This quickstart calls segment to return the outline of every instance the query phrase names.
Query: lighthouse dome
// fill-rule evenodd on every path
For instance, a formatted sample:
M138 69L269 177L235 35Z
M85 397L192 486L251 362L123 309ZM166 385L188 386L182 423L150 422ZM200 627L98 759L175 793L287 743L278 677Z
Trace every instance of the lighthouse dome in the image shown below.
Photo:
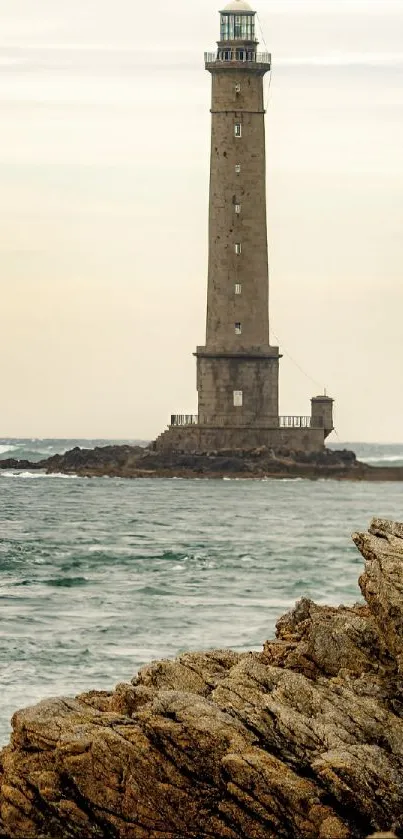
M224 8L222 11L225 12L231 12L240 13L244 12L249 13L254 13L253 10L247 1L248 0L231 0Z

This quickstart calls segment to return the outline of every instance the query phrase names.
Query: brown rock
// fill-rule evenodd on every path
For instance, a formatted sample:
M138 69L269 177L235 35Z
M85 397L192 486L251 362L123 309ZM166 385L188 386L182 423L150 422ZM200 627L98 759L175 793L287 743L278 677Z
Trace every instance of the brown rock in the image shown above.
M403 528L401 524L373 519L368 534L354 534L352 538L366 560L365 571L359 580L362 592L370 607L378 626L379 633L396 660L400 674L403 663Z
M362 839L375 830L403 832L403 707L401 702L403 551L403 525L374 519L369 533L353 536L367 562L360 583L368 605L323 607L304 599L277 623L277 640L265 643L263 651L239 654L226 650L184 654L174 661L154 662L141 670L131 683L120 683L113 692L91 691L75 699L51 699L14 714L11 743L2 751L0 772L2 839L229 839Z

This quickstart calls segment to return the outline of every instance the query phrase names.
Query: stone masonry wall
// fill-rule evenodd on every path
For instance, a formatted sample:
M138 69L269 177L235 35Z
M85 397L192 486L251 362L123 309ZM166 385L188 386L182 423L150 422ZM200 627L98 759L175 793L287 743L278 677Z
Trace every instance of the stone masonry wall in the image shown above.
M217 348L238 350L267 346L269 342L268 311L268 278L265 169L265 136L262 76L253 72L227 68L212 72L212 119L209 220L209 262L206 346L210 349ZM236 336L234 328L236 322L242 323L242 333ZM241 124L241 137L235 137L235 124ZM241 294L235 294L235 283L242 285ZM235 253L235 244L241 244L241 253ZM237 83L241 88L240 94L235 91ZM236 204L240 204L240 213L236 212Z
M250 428L224 428L204 427L200 425L195 426L171 427L158 437L155 444L158 451L206 452L212 451L227 450L235 451L237 449L250 450L264 446L277 450L281 448L297 451L313 452L324 450L324 434L322 429L310 429Z
M274 426L278 423L278 349L269 346L267 231L266 227L265 136L263 93L263 70L245 66L241 63L231 66L220 63L212 69L212 121L209 218L209 259L206 346L197 348L197 370L198 412L202 422L215 425ZM234 405L234 391L242 392L242 406Z
M229 425L261 425L272 426L278 424L278 358L216 358L202 357L198 359L197 374L197 387L199 395L199 416L202 423L217 424L225 423ZM242 406L234 406L233 391L242 391Z

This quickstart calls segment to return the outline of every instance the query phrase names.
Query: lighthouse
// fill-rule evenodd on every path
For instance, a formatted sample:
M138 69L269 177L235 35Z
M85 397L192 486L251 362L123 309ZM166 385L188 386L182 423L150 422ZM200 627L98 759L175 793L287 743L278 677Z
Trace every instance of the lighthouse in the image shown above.
M203 424L226 426L271 427L278 425L278 384L279 352L277 347L271 347L269 337L265 138L263 78L270 69L271 55L258 52L255 31L255 13L245 0L232 0L220 14L220 36L217 53L205 55L205 65L212 78L209 219L209 247L206 334L206 345L196 348L199 421Z
M211 76L211 129L206 330L205 345L196 347L198 414L172 414L169 428L156 441L156 448L189 451L252 449L260 446L281 447L312 451L323 449L325 438L333 428L332 410L333 400L325 395L312 398L311 416L279 416L279 348L270 344L269 323L269 284L267 234L264 78L271 69L271 54L259 51L256 35L256 13L246 0L232 0L220 13L220 31L216 51L205 53L205 67Z

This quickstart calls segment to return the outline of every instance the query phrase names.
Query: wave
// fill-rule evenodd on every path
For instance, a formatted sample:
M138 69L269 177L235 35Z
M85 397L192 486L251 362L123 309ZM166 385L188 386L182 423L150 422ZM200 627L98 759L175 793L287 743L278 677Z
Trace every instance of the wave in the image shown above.
M44 581L44 584L51 587L57 587L68 588L85 585L88 583L88 579L86 577L79 576L75 577L65 577L51 578Z
M74 474L52 473L49 474L45 472L35 471L19 471L7 470L0 473L0 477L13 478L29 479L46 478L52 478L75 479L79 477Z
M278 479L280 480L284 483L288 482L292 482L293 483L301 481L306 480L305 478L298 476L294 477L286 477ZM273 480L272 478L263 478L262 480L264 481Z
M383 462L402 462L403 465L403 453L397 455L383 455L363 457L360 458L362 461L367 463L374 462L378 463Z
M13 451L17 450L17 446L8 444L0 444L0 455Z

